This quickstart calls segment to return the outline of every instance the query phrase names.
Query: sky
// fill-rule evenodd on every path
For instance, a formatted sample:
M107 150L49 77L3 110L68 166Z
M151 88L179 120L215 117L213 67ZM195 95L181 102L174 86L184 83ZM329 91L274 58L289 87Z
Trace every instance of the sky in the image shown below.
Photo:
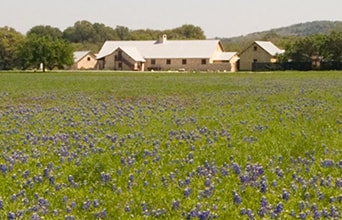
M85 20L89 21L93 23L98 22L114 28L118 25L127 27L132 30L139 29L147 29L166 30L182 26L184 24L190 24L201 27L204 31L207 38L220 37L231 37L244 35L255 32L268 30L274 28L282 27L305 22L321 20L342 21L342 0L285 0L281 1L271 0L172 0L165 1L161 0L60 0L1 0L0 15L0 27L9 26L24 34L31 28L37 25L48 25L59 28L62 31L68 27L73 26L76 21Z

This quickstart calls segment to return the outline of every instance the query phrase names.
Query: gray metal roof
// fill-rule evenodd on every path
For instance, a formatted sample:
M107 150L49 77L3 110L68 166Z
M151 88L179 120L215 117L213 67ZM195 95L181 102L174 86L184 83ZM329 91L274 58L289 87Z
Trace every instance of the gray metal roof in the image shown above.
M274 56L278 54L281 54L285 52L285 51L280 49L271 42L269 41L256 41L254 42L258 45L271 55Z
M92 51L76 51L73 53L74 61L74 62L78 62L79 61L84 57L90 53Z
M100 59L111 54L118 48L135 48L140 53L142 57L146 59L170 58L211 58L218 45L220 44L219 40L168 40L164 43L159 43L156 41L106 41L98 54L97 59Z

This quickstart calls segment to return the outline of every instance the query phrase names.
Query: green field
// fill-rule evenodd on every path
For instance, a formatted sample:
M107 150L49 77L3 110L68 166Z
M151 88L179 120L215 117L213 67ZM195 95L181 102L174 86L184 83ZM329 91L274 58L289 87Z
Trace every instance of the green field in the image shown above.
M63 72L35 73L1 72L0 77L0 219L234 219L338 219L342 217L342 72L290 72L256 73L163 73Z

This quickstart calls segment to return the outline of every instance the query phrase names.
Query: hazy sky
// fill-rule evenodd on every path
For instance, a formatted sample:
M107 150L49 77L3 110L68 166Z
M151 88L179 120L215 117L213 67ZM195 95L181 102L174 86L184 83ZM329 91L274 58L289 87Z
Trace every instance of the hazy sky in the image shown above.
M50 0L1 0L0 13L0 27L7 26L12 27L25 34L31 27L38 25L49 25L60 28L62 31L66 28L73 25L76 21L83 20L87 20L91 22L98 22L114 28L118 25L125 26L131 29L144 29L148 28L162 30L178 27L184 24L193 24L202 28L208 38L215 37L229 37L242 35L250 33L309 21L322 20L342 21L342 0L285 0L281 1L271 0L172 0L165 1L159 0Z

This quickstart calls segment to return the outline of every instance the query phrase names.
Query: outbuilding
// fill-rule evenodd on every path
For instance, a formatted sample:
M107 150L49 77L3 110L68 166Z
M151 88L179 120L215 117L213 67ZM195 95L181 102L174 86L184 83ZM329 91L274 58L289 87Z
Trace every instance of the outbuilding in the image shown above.
M96 55L90 51L75 51L74 54L74 63L70 68L70 69L75 70L84 70L95 69L97 64L97 62Z
M256 41L248 47L239 54L240 60L239 66L240 70L245 71L252 71L253 69L253 63L276 63L277 61L277 55L284 53L285 51L280 49L271 42L269 41Z

